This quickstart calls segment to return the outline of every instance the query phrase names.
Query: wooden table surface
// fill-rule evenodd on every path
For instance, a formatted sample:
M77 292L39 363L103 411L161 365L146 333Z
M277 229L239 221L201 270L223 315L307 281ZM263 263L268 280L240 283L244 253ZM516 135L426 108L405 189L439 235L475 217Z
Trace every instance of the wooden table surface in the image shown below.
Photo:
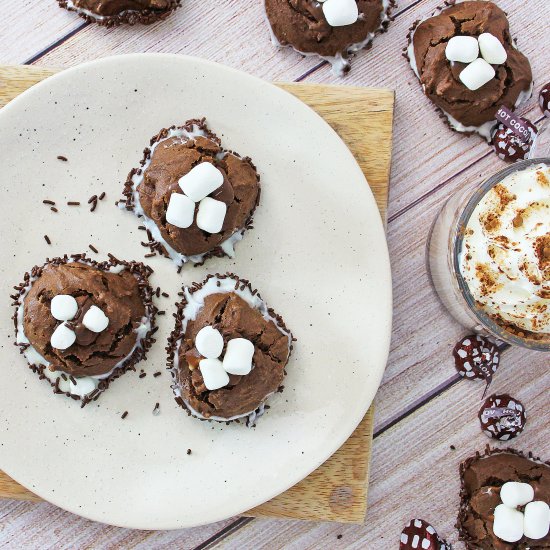
M56 7L55 0L19 0L3 11L0 35L0 63L22 63L63 68L106 55L134 52L166 52L192 54L226 64L269 80L317 82L393 88L397 91L388 233L394 283L394 328L389 363L376 400L375 438L368 511L364 526L348 526L330 523L235 518L199 528L168 532L131 531L90 522L45 503L0 501L0 548L246 548L364 548L376 550L397 549L401 528L411 517L423 517L452 543L458 543L454 526L458 501L458 462L482 448L490 441L482 434L476 417L483 389L478 383L460 380L454 369L450 350L464 331L443 309L430 286L425 267L425 242L431 224L444 199L466 182L477 180L505 166L478 137L465 137L447 130L431 107L401 55L408 29L416 19L432 12L439 0L400 0L388 33L377 38L372 49L354 60L351 73L344 79L335 78L326 64L272 47L263 17L261 0L183 0L184 7L166 22L154 26L106 30L86 23ZM509 446L532 451L550 460L548 389L550 385L549 355L509 348L505 351L491 391L511 393L525 403L529 419L524 433ZM548 0L497 0L508 13L520 49L529 57L533 68L536 94L550 77L547 35L550 6ZM519 112L536 122L542 118L535 96Z

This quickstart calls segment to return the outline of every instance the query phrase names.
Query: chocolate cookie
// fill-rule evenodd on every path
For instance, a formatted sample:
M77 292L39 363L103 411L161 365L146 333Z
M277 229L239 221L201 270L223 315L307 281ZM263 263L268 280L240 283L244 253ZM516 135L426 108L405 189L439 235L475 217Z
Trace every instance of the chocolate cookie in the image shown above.
M232 274L208 276L204 282L184 288L182 302L178 305L175 328L169 339L168 350L168 363L174 379L173 389L178 403L192 415L202 419L224 421L247 418L247 422L253 424L258 415L263 414L265 399L280 389L291 352L293 337L280 316L267 306L258 293L248 282Z
M265 10L272 33L272 40L275 46L290 46L300 53L307 55L318 55L332 64L334 73L341 76L350 70L349 55L369 47L374 39L375 35L385 31L390 21L389 12L394 4L393 0L325 0L321 2L314 0L265 0Z
M478 133L489 142L496 123L495 115L501 104L513 109L530 97L532 90L532 73L528 59L516 49L515 43L510 34L509 24L505 13L491 1L466 1L440 10L435 15L414 25L409 35L407 57L427 96L442 112L451 127L459 132ZM460 41L451 44L458 36Z
M234 244L242 239L245 230L251 226L252 217L260 198L260 178L250 158L240 156L223 148L218 137L209 130L203 120L188 120L183 126L164 129L150 140L150 148L145 149L141 167L133 169L129 174L123 192L125 199L118 204L133 212L142 219L149 238L147 245L153 251L171 258L179 267L188 261L200 265L210 256L234 256Z
M463 462L460 467L461 483L461 501L457 525L461 539L469 550L516 550L529 549L534 550L550 548L550 535L535 540L524 536L513 543L507 542L498 537L493 531L496 506L502 505L501 488L506 482L518 482L529 484L533 489L534 501L550 502L550 464L542 462L531 455L525 457L522 453L509 449L487 449L483 456L479 453Z
M32 370L53 387L54 391L81 400L83 406L107 389L111 381L130 369L145 356L152 343L157 309L152 302L152 290L147 280L152 270L141 263L121 261L111 256L110 261L98 263L80 254L53 259L25 274L24 282L15 287L17 293L13 295L15 310L14 319L16 342Z
M89 22L94 22L109 27L125 24L133 25L139 23L148 25L168 17L174 10L180 6L181 0L58 0L59 6L68 10L73 11Z

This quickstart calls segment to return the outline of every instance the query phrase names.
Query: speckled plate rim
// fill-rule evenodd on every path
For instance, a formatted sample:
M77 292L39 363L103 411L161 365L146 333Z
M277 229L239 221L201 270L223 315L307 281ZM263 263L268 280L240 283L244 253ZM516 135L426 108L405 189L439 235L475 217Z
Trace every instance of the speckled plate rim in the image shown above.
M378 349L373 350L377 363L370 375L369 382L359 393L356 400L348 410L346 416L340 419L338 436L325 443L324 450L308 460L307 464L287 471L280 479L258 495L239 495L240 500L230 505L225 505L198 520L188 521L185 517L167 522L156 520L152 523L132 519L130 508L126 515L108 518L77 506L77 501L71 501L71 494L53 493L45 480L42 486L30 486L24 472L19 471L13 461L0 454L2 469L9 475L44 499L64 509L89 519L123 527L143 529L175 529L200 525L219 521L244 512L280 494L300 481L320 466L345 442L355 429L370 406L380 383L388 357L391 332L392 302L391 295L391 271L384 230L375 200L363 174L351 153L333 129L315 112L291 94L267 82L239 71L208 61L186 56L169 54L132 54L123 56L115 56L94 61L65 70L34 86L16 98L0 111L0 127L6 114L25 108L27 104L40 99L42 93L67 80L85 73L85 69L101 67L110 70L118 64L154 58L156 63L180 64L214 69L219 79L238 82L244 93L251 92L250 100L264 102L271 97L292 107L288 112L297 111L317 129L323 127L324 137L333 149L348 160L346 168L358 184L364 184L366 197L364 215L370 217L369 233L378 244L373 253L377 266L377 292L381 297L377 313L381 329L377 337ZM253 284L262 291L262 281L253 280ZM297 335L300 341L300 327L291 326ZM13 281L17 281L21 275L13 272ZM132 167L133 159L128 159L128 166ZM278 309L278 304L274 301L273 306ZM195 279L201 279L198 272ZM123 378L119 385L124 384Z

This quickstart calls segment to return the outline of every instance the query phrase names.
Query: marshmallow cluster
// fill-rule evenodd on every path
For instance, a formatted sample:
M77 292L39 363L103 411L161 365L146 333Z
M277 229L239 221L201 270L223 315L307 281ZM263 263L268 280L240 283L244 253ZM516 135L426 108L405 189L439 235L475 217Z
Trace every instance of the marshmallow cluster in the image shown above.
M322 5L323 13L328 24L333 27L346 26L355 23L359 17L359 13L356 0L317 0L324 5Z
M188 173L179 179L179 185L184 194L173 193L170 198L166 214L166 222L183 229L190 227L194 222L196 202L199 204L196 220L197 226L210 234L219 233L222 229L226 214L227 208L226 204L208 196L223 185L224 177L220 170L210 163L204 162L197 165Z
M446 56L449 61L454 62L468 63L467 67L462 70L459 77L463 84L469 89L474 91L480 88L494 78L496 73L493 65L499 65L505 63L507 59L507 52L499 39L490 33L482 33L479 37L465 36L455 36L451 38L447 44L445 51Z
M218 330L210 326L204 326L197 334L195 340L195 346L197 350L205 359L200 359L199 366L207 390L215 390L226 386L229 382L229 374L240 375L248 375L252 369L252 362L254 351L254 345L250 340L243 338L235 338L228 341L223 361L219 359L223 351L224 343L223 337Z
M550 506L544 501L533 501L534 491L530 484L518 482L507 482L501 488L500 495L502 503L495 508L494 516L493 531L498 538L507 542L517 542L524 536L531 539L538 540L543 538L549 533L550 519ZM518 506L525 506L524 512L517 510Z
M64 350L69 348L76 340L76 334L65 322L74 319L78 310L78 304L75 298L70 295L57 295L51 300L50 309L51 313L54 318L62 322L54 331L51 337L50 342L54 349ZM99 307L93 305L88 310L82 319L82 323L88 330L98 333L106 329L109 323L109 319Z

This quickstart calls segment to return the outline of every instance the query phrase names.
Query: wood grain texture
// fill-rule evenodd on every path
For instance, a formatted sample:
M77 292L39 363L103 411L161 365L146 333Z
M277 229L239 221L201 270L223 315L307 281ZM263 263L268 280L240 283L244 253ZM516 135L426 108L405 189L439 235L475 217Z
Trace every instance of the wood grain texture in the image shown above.
M9 29L0 31L0 62L19 63L35 54L26 44L47 45L59 39L63 42L36 61L38 65L63 67L101 56L140 51L160 51L196 55L241 69L266 79L383 87L397 90L388 231L394 283L394 331L388 367L376 400L375 433L394 422L393 426L374 439L368 514L364 527L326 523L255 519L249 524L227 522L183 531L147 533L104 526L77 517L48 504L0 500L0 546L19 549L52 548L195 548L289 548L293 549L344 548L375 550L395 550L401 525L417 514L431 521L446 536L455 536L452 526L456 516L456 466L461 457L485 445L487 439L480 434L476 416L479 395L462 381L441 392L455 376L450 351L462 329L441 307L430 286L424 264L424 247L429 228L443 201L465 182L496 171L504 166L483 141L451 132L438 118L401 55L408 27L418 18L430 13L443 0L398 0L397 16L387 33L376 38L372 50L360 53L353 61L351 73L344 79L333 79L328 66L320 66L314 58L304 58L288 49L279 51L271 47L261 11L261 0L186 1L173 22L152 27L106 31L92 26L63 41L66 32L53 37L54 22L37 27L37 20L52 15L55 23L62 13L52 0L21 0ZM493 388L514 393L523 400L530 416L528 427L515 444L517 448L532 449L550 458L549 450L538 443L548 433L549 415L542 391L548 390L548 380L539 376L549 369L543 355L507 350ZM529 56L535 79L535 94L549 77L550 60L545 47L550 7L548 0L496 0L507 11L520 48ZM520 112L536 120L541 116L534 97ZM458 456L450 453L449 444L456 444ZM31 8L38 16L25 14Z
M279 83L280 87L292 93L318 112L339 134L356 157L370 184L384 220L387 202L391 151L394 95L392 91L358 88L329 87L320 85L288 84ZM369 467L374 419L372 407L349 440L327 461L317 470L297 485L274 499L250 511L247 515L263 517L281 517L357 523L362 523L365 517ZM0 66L0 106L4 105L25 90L55 72L44 68L15 66ZM0 498L40 500L0 471Z

